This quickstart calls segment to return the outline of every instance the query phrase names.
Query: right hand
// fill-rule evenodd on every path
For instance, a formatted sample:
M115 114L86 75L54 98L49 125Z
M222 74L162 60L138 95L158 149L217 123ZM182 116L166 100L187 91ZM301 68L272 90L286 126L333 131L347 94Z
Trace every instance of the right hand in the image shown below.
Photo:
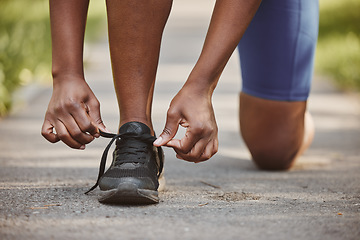
M55 78L54 79L54 84L53 93L47 109L41 133L50 143L55 143L61 140L67 145L72 148L79 149L85 149L85 145L91 142L96 137L100 137L99 130L100 129L107 132L106 128L101 118L100 111L100 106L99 102L90 88L82 77L64 76Z

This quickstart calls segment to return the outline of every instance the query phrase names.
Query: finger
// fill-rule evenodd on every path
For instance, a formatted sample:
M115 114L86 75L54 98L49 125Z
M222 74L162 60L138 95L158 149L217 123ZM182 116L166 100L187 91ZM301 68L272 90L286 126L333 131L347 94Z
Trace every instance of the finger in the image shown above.
M179 114L177 112L169 110L167 114L167 118L165 126L163 131L153 144L157 147L162 146L169 142L176 134L178 130L179 124L181 120L181 118Z
M217 145L215 144L215 140L214 140L210 142L209 143L205 148L203 153L201 155L199 159L199 162L205 161L210 159L217 151Z
M192 154L185 154L177 153L176 156L178 159L185 160L185 161L197 163L209 160L209 159L218 151L214 149L214 145L213 143L209 143L204 150L202 154L199 155L201 156L195 157L190 155Z
M205 148L204 151L201 155L198 162L206 161L208 160L217 153L218 149L218 141L219 140L215 139L211 141L210 141Z
M165 146L174 148L175 149L181 149L181 141L178 139L171 139L170 141L165 144Z
M188 127L184 137L180 140L177 141L174 139L169 142L168 142L167 146L169 146L169 145L174 148L178 149L181 153L185 154L191 151L194 147L203 137L202 133L201 132L191 131L193 130L189 128Z
M61 121L57 121L55 124L55 128L57 133L57 135L61 141L62 141L67 145L72 148L79 149L85 149L85 145L82 144L73 139L70 134L67 130L65 126Z
M202 158L202 156L209 142L208 140L201 140L195 144L193 148L189 152L185 153L180 150L182 149L174 148L174 149L177 154L184 160L193 162L197 162L205 160L205 158ZM212 143L211 144L212 146Z
M99 136L99 134L96 126L92 123L91 118L88 113L89 113L89 108L85 103L82 103L78 104L72 104L69 112L73 118L74 118L76 123L79 127L82 132L85 133L89 133L93 136L95 135ZM65 123L65 126L67 126L67 123Z
M98 128L104 132L110 132L106 127L102 119L100 109L100 104L97 100L95 101L90 102L87 104L88 110L88 114L90 117L92 124L93 122L96 128L96 132L93 136L97 137L99 133Z
M82 144L87 144L93 141L94 137L91 135L83 131L78 124L79 124L76 119L73 118L73 116L69 115L70 116L65 119L61 119L63 120L61 121L65 126L67 130L70 134L73 139L78 142Z
M43 124L42 127L41 133L43 137L47 140L52 143L55 143L59 141L60 140L57 135L58 134L55 134L53 130L54 130L54 126L52 125L50 121L45 119Z
M218 139L219 138L215 138L213 141L213 155L215 155L218 151L219 144Z
M85 133L88 133L93 136L95 137L99 137L99 133L97 132L97 128L94 123L93 124L90 117L88 114L87 106L86 108L84 103L84 106L81 108L79 108L75 111L70 112L75 122L78 126L82 133L89 135ZM82 138L79 132L78 133L76 128L73 129L76 129L76 132L72 133L74 132L69 131L72 135L74 137L77 139L77 136L76 136L72 134L77 134L79 138L79 140Z

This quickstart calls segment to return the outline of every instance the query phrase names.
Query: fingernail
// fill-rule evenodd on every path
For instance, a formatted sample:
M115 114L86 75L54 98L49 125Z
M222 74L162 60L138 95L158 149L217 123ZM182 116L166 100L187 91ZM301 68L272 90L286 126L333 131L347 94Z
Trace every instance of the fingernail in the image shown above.
M96 138L100 137L100 133L95 133L94 136Z
M85 149L85 145L83 145L78 149L83 150Z
M162 141L162 137L161 136L157 138L154 142L154 144L159 145L160 145Z
M105 127L107 126L100 126L100 124L98 127L101 131L109 133L111 132Z

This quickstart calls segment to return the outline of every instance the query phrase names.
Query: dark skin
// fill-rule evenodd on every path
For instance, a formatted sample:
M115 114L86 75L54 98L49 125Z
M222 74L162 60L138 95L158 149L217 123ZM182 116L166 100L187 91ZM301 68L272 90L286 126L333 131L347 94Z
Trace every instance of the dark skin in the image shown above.
M130 121L136 121L145 123L153 130L151 119L151 110L154 86L159 56L162 33L171 10L172 0L152 0L142 1L124 0L120 1L106 0L107 7L110 49L115 89L117 96L120 114L120 119L119 126Z
M306 102L289 102L268 100L254 97L241 92L240 97L240 127L243 138L250 151L254 161L259 168L270 170L285 170L290 168L297 156L302 145L307 144L308 139L304 140L304 116L306 108Z
M52 63L53 87L53 92L45 117L44 123L42 129L42 135L49 141L54 143L60 140L70 147L78 149L85 149L85 145L91 142L95 137L99 137L99 128L105 130L100 114L99 102L87 84L84 78L83 65L83 48L84 32L88 5L88 1L55 1L50 1L50 11L52 34L52 48L53 52Z
M175 149L178 158L193 162L199 162L207 160L216 153L218 146L217 127L212 107L211 97L221 73L255 13L261 1L227 1L217 1L203 49L198 61L184 86L172 101L167 116L167 121L163 132L154 146L166 145ZM253 159L259 168L270 170L285 170L290 168L298 156L305 151L312 141L314 128L308 126L305 139L305 124L304 120L305 116L306 102L284 102L267 100L240 93L240 123L242 135L252 155ZM188 128L183 139L172 139L176 134L179 125ZM308 125L312 125L311 117L308 121Z
M257 10L261 0L218 0L216 4L201 55L183 87L173 99L168 110L165 129L153 145L172 147L176 152L178 158L193 162L200 162L210 159L218 150L217 126L211 100L214 89L227 62ZM51 142L61 141L73 148L84 149L86 144L99 136L99 129L107 131L100 117L99 102L84 80L82 58L83 42L88 0L64 0L60 1L50 0L50 12L52 31L54 91L46 113L42 131L43 136ZM137 1L125 0L121 1L107 0L110 48L114 79L114 83L120 110L119 126L130 121L143 122L153 130L151 120L151 107L162 34L171 8L172 0ZM251 150L253 143L248 138L247 130L253 132L257 130L259 139L263 135L256 126L250 126L244 117L261 119L270 117L275 124L279 116L272 116L271 111L266 114L261 112L253 113L250 107L262 100L242 97L241 125L244 138L255 159L257 150ZM292 104L289 111L289 121L281 122L282 127L295 120L294 126L304 126L304 104ZM300 149L304 131L301 127L296 131L286 128L295 134L291 152L296 154L283 154L295 158ZM174 139L179 125L188 128L183 139ZM276 104L273 106L281 111L282 107ZM260 152L267 148L265 143L263 148Z
M183 87L171 102L170 107L168 111L166 124L163 132L154 144L156 146L166 145L173 148L176 152L178 158L193 162L199 162L207 160L217 152L218 148L218 131L212 106L211 98L220 76L225 66L258 8L261 1L231 0L225 1L217 1L213 13L211 21L202 51L196 64ZM173 138L176 134L179 125L187 128L185 136L181 140Z

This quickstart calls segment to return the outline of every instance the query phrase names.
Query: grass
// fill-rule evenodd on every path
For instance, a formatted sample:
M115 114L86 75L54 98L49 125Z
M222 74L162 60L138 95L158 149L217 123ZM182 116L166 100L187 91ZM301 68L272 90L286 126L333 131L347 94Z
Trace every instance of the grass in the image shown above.
M35 81L44 81L49 82L51 78L50 72L51 66L51 44L48 0L1 0L0 3L0 116L4 116L11 110L13 103L12 93L20 87L31 83ZM103 1L91 1L86 34L86 41L93 40L97 37L102 30L105 21L105 10Z
M334 79L337 85L343 89L354 89L360 91L360 0L344 0L340 1L334 0L320 0L320 14L319 37L315 65L316 69L318 73L327 75Z

